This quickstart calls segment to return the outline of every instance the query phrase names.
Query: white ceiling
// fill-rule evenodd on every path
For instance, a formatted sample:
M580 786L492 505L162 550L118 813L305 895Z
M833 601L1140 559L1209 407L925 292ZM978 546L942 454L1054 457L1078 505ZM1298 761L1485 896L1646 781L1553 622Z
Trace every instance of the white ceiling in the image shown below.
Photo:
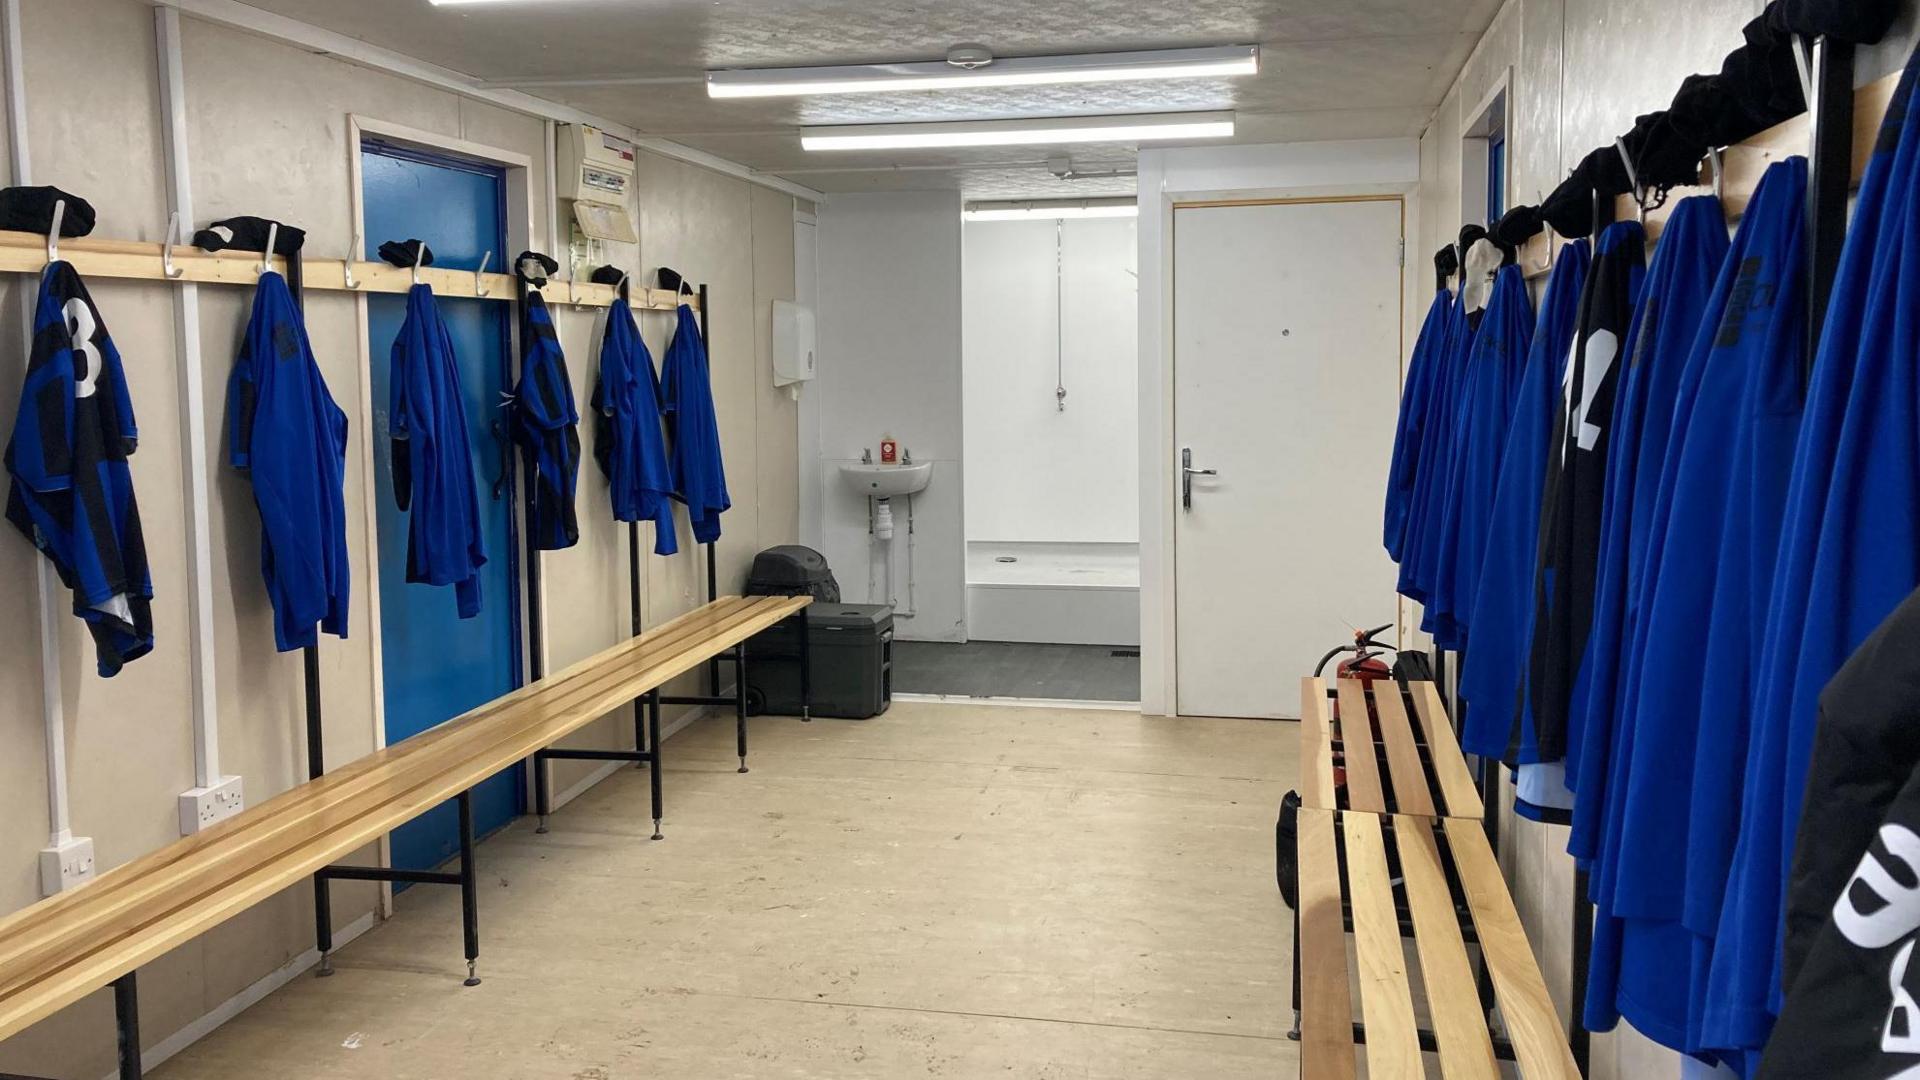
M422 0L249 0L250 4L488 81L593 75L650 79L646 84L525 87L532 92L823 191L960 188L969 199L1070 197L1132 194L1131 177L1058 181L1042 165L1049 155L1067 153L1078 172L1132 169L1133 144L808 154L799 147L798 125L1226 109L1238 112L1238 143L1413 135L1419 133L1498 7L1501 0L1192 0L1180 5L1130 0L532 0L437 8ZM1000 57L1251 43L1261 45L1261 72L1254 77L967 91L709 100L700 76L709 67L805 66L937 59L956 43L984 43Z

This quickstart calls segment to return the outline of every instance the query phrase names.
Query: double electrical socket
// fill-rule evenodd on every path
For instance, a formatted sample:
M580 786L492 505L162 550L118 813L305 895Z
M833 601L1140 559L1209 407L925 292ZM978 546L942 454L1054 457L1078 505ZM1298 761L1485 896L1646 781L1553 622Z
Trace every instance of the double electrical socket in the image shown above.
M95 864L93 842L88 837L69 837L40 851L40 873L42 896L53 896L88 881L93 877Z
M244 806L242 779L237 776L223 776L213 785L191 789L180 794L178 805L180 830L183 836L193 834L239 812Z

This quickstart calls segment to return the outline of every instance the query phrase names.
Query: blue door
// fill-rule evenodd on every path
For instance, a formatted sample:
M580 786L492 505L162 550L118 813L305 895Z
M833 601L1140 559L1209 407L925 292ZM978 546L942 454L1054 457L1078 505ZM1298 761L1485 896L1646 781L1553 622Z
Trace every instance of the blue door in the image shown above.
M510 385L509 306L499 301L438 298L459 362L489 560L482 570L483 609L474 619L458 619L453 589L405 582L408 514L398 509L393 494L388 416L390 352L405 315L405 296L377 294L368 297L372 394L375 411L376 496L386 739L391 744L427 730L512 690L520 683L517 552L512 517L513 495L502 393ZM362 148L366 259L377 260L381 241L420 238L432 249L436 268L473 269L490 249L495 270L506 262L504 176L501 171L369 141ZM391 835L393 865L417 870L439 864L458 852L457 809L448 801L397 830ZM475 829L482 834L499 828L520 812L524 779L518 766L474 788Z

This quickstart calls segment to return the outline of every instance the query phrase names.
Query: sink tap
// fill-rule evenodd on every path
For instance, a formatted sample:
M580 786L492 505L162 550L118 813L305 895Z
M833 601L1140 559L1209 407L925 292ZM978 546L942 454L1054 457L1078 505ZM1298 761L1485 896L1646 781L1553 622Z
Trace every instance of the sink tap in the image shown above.
M912 463L911 450L903 448L902 455L902 465L911 465Z
M861 463L871 465L873 461L871 448L863 448Z

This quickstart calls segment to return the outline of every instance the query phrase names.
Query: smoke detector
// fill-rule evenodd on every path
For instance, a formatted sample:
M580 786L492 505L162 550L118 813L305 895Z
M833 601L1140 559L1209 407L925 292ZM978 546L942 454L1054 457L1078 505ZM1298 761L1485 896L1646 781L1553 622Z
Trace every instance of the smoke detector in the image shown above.
M951 66L971 71L990 65L994 60L993 54L986 46L975 44L963 44L952 47L947 53L946 62Z

